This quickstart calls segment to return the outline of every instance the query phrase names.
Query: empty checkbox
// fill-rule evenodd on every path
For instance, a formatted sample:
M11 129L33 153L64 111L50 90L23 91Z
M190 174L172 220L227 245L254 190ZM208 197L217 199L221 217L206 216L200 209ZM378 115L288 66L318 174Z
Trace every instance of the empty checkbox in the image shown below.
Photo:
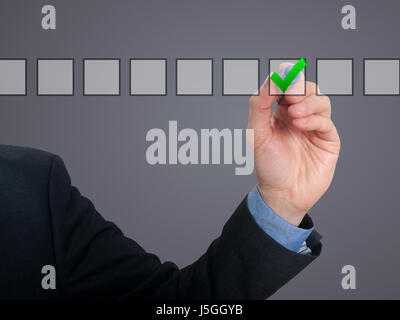
M364 95L375 95L379 96L386 95L400 95L399 74L400 71L399 66L399 59L364 59Z
M84 84L84 95L98 95L102 96L113 95L120 95L120 59L85 59L83 68L84 70L83 80Z
M74 63L73 59L38 59L37 64L37 95L74 95Z
M0 59L0 95L7 95L11 96L20 95L26 95L26 59Z
M259 87L259 59L223 59L223 95L251 95L257 92Z
M353 59L317 59L316 79L317 79L318 90L317 95L353 95Z
M166 95L166 59L130 59L130 95Z
M213 59L176 59L176 95L206 95L210 96L213 95Z

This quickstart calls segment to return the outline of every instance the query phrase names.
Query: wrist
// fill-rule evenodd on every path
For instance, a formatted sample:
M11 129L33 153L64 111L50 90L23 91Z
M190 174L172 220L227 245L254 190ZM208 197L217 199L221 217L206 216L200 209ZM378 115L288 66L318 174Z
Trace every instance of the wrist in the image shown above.
M258 189L261 196L264 201L278 216L294 226L298 227L306 214L308 210L301 209L292 204L291 198L286 192L278 191L267 190L263 188L258 185Z

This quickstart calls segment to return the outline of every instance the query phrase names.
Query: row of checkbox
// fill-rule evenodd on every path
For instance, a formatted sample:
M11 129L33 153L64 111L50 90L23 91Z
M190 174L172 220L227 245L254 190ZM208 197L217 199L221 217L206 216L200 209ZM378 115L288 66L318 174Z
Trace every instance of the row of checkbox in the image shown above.
M117 96L121 94L121 59L83 59L83 96ZM129 59L129 91L131 96L160 96L167 95L167 59L146 59ZM179 96L210 96L214 95L213 84L213 69L214 59L176 59L175 69L176 75L176 89L175 94ZM74 96L74 77L75 63L74 59L57 59L37 59L36 64L37 86L37 95ZM257 92L260 85L260 59L236 59L222 59L222 94L229 96L251 95ZM352 58L328 59L316 59L316 81L319 89L317 94L352 96L354 87L354 67ZM363 59L364 95L400 95L400 59L374 59ZM27 95L27 59L11 59L0 59L0 96ZM299 59L269 59L269 72L280 72L279 67L281 63L286 62L296 63ZM305 90L298 94L305 94Z

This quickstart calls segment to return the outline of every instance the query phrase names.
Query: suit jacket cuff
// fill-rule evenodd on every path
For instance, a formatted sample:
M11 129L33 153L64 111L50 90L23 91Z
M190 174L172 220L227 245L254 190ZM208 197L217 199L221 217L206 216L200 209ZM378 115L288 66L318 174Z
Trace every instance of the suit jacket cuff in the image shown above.
M252 216L248 209L246 197L241 203L231 217L224 226L221 238L218 246L219 252L223 251L230 261L236 260L242 269L244 273L251 271L251 275L247 275L246 287L239 290L245 290L251 288L252 292L251 296L257 299L263 299L277 290L291 279L307 266L320 254L322 246L320 241L321 236L314 230L306 241L307 245L312 251L312 255L304 255L298 254L284 247L273 239L261 229ZM302 223L303 226L312 226L312 219L307 215ZM239 286L244 284L239 282Z

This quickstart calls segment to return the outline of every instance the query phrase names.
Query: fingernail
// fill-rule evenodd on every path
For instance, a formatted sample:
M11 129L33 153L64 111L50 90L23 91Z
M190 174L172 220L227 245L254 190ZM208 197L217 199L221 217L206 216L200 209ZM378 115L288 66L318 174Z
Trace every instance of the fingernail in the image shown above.
M293 67L293 65L290 65L286 67L283 72L281 76L282 79L284 79ZM297 75L291 83L291 85L295 84L300 78L301 76L301 72L297 74Z

